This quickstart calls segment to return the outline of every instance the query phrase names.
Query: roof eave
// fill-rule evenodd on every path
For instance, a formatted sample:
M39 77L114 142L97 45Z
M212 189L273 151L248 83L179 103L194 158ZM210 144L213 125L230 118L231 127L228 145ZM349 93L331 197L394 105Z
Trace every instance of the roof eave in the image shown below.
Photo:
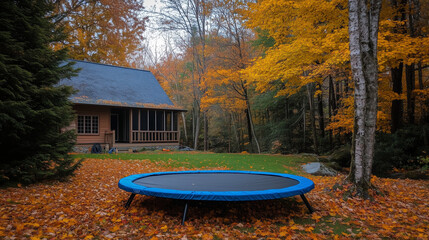
M131 108L153 109L162 110L170 110L183 112L187 112L187 110L177 106L171 105L162 104L158 105L154 104L136 103L117 102L106 100L99 100L95 101L87 100L81 100L77 101L73 99L72 98L72 103L75 104L89 105L104 106L118 107Z

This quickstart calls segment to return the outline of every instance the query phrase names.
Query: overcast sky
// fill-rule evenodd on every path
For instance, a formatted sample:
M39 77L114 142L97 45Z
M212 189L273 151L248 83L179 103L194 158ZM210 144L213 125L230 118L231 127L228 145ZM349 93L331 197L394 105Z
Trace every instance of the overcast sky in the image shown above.
M156 22L154 18L149 17L149 22L147 22L146 30L144 34L145 39L145 50L146 52L144 61L146 65L152 65L160 59L162 53L163 53L166 46L165 44L166 40L165 39L167 34L156 30ZM157 12L162 8L162 3L158 0L144 0L144 6L146 11L152 11Z

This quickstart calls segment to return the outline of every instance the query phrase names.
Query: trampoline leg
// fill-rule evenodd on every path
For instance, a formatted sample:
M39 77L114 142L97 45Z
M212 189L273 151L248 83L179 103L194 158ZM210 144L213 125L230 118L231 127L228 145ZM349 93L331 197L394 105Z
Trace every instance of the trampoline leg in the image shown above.
M183 226L186 219L186 216L188 207L188 203L186 203L185 206L183 215L182 224Z
M125 203L125 208L128 209L136 194L134 193L132 193L129 198L126 204Z
M314 209L313 209L304 195L305 194L302 194L300 195L302 199L307 207L310 213L313 213L314 211Z

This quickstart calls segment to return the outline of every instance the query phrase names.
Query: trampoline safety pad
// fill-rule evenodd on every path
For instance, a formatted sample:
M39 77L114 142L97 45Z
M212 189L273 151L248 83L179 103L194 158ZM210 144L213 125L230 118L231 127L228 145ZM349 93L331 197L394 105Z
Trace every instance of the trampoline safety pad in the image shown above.
M297 175L264 172L242 171L216 170L208 170L206 171L189 171L167 172L160 172L132 175L121 179L118 184L119 188L132 193L125 206L128 208L136 194L167 198L186 200L219 201L248 201L265 200L283 198L300 195L310 212L314 212L304 195L314 188L314 183L309 179ZM184 223L187 209L186 203L182 224Z

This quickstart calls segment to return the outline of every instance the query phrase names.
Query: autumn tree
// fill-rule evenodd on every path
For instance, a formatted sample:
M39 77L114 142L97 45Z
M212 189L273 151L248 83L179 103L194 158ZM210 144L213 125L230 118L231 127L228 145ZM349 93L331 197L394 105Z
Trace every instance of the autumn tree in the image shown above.
M193 54L192 66L191 83L193 87L192 95L194 100L192 110L194 122L193 131L194 144L194 149L198 149L198 145L200 132L200 119L201 111L203 116L204 142L204 150L208 150L208 124L207 111L201 109L201 98L206 90L205 83L208 62L206 49L209 27L208 23L212 12L212 2L203 0L167 0L160 13L154 13L160 22L160 28L166 31L176 31L182 43L188 43L187 46L191 49Z
M250 80L255 83L257 91L263 92L277 90L277 96L289 96L299 93L302 88L306 89L311 123L314 151L318 151L318 137L316 126L316 112L323 118L323 104L321 100L323 91L321 87L328 76L335 77L339 81L347 79L349 70L346 64L348 60L347 31L344 25L347 21L346 2L341 0L335 1L321 1L303 0L301 1L264 1L251 4L249 9L246 13L248 26L254 28L260 28L268 33L275 41L275 45L268 49L263 56L257 58L252 66L245 70ZM319 128L324 126L324 122L319 122ZM316 105L314 99L315 95L318 100ZM321 109L316 111L316 106Z
M193 52L189 49L183 53L165 52L161 60L149 68L153 73L174 104L183 108L189 109L193 108L194 99L192 94L193 88L192 79L193 69L192 65L193 59ZM185 138L183 144L187 144L191 143L188 137L188 126L187 121L191 114L181 113L183 128L180 129L184 132L180 135Z
M242 25L242 19L240 12L245 6L246 1L239 0L235 1L223 0L219 0L214 2L214 15L218 26L217 30L210 39L212 51L212 63L208 71L208 75L206 81L207 90L202 99L203 107L207 108L216 103L221 105L226 111L241 111L245 113L247 125L248 139L251 148L254 141L258 153L262 152L261 151L254 127L250 102L250 94L246 77L241 71L245 69L249 64L250 59L254 57L257 52L251 47L250 42L253 38L253 33Z
M379 19L381 6L381 0L373 0L369 1L363 0L349 0L349 30L350 52L350 60L354 84L354 102L355 116L352 149L352 166L350 170L349 178L354 185L358 195L368 198L368 190L371 184L370 182L374 153L375 135L377 116L378 82L377 40L378 40Z
M143 1L139 0L59 0L56 6L56 11L58 15L57 21L63 25L68 36L60 46L67 46L70 50L70 57L74 59L123 66L133 66L134 59L139 55L142 50L143 31L145 30L145 23L147 19L143 15Z
M422 79L424 69L422 68L428 61L428 45L429 39L427 35L427 22L421 19L421 15L426 13L428 9L428 1L405 1L391 1L383 6L380 24L380 34L379 48L380 70L383 74L382 77L386 75L385 72L390 70L390 76L385 76L391 79L391 87L393 92L390 97L391 101L391 131L394 132L407 124L412 124L417 123L415 116L416 112L415 104L417 88L424 89L423 82L417 79Z
M27 0L15 1L0 1L0 45L0 148L2 155L0 166L0 184L7 181L29 183L46 179L63 179L73 173L79 166L68 153L73 148L75 136L73 131L62 132L61 129L69 125L74 118L72 108L68 98L73 91L71 87L57 86L60 79L71 76L75 72L70 64L64 62L68 57L65 49L54 50L50 47L65 37L60 28L52 23L53 18L47 18L51 13L53 6L47 1L42 0L34 1Z

